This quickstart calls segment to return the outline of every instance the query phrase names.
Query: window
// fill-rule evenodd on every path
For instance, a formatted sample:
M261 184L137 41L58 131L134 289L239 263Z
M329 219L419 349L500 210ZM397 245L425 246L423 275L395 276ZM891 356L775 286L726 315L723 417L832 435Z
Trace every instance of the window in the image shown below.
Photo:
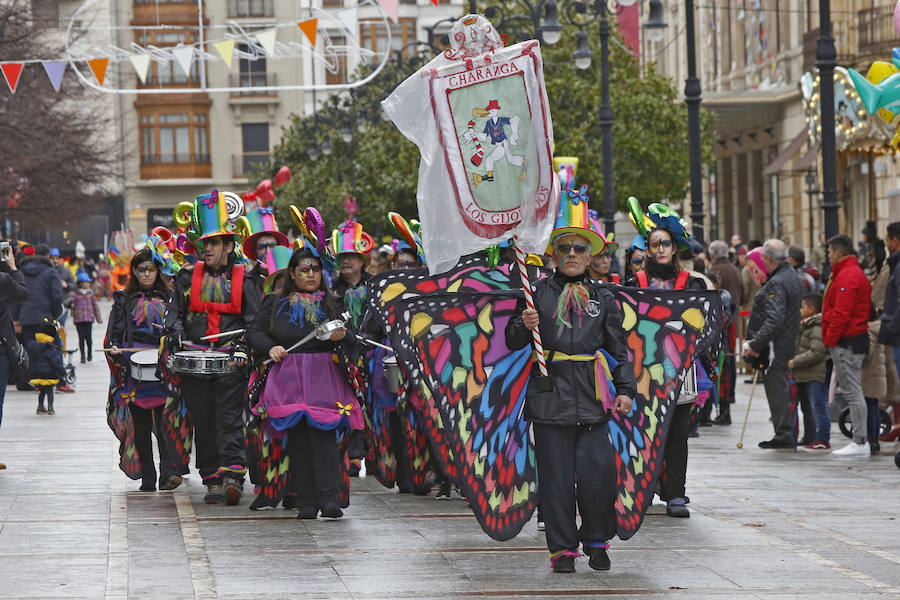
M209 163L209 140L208 117L206 112L172 112L149 109L140 115L141 141L141 165L190 163Z
M241 163L242 172L235 175L242 175L251 171L258 165L266 165L269 161L269 123L244 123L242 126L242 147L243 151Z
M265 86L267 82L266 70L267 66L265 57L261 56L254 59L242 58L239 59L239 87L256 87ZM241 51L249 53L250 49L247 45L241 44L236 48Z
M343 0L322 0L322 7L334 8L335 7L343 7Z
M360 46L371 50L379 57L384 55L389 50L388 45L387 29L381 21L370 21L362 20L360 24ZM407 45L416 41L416 18L400 18L398 22L392 26L391 32L392 44L398 44L400 48L404 48L404 57L414 54L419 50L413 47L406 48Z
M254 17L269 17L273 16L273 11L272 0L229 0L228 5L228 15L231 17L243 18Z
M174 58L163 65L152 60L147 79L145 86L138 83L140 87L186 86L200 86L199 62L195 57L191 64L190 76L185 75L181 67ZM196 33L187 31L139 30L135 36L136 43L142 46L154 45L161 47L171 47L181 43L188 45L197 41Z
M331 51L325 53L328 63L325 74L326 84L332 85L346 83L348 77L347 72L347 55L345 47L346 41L344 37L339 35L330 35L330 45L336 47Z

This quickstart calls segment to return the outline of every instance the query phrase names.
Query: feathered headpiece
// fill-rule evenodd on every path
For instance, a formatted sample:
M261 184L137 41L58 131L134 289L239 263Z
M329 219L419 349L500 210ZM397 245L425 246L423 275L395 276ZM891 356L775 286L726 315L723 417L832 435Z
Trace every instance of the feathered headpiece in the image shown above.
M410 249L416 253L421 264L425 266L426 262L424 251L419 234L419 223L415 220L408 222L398 213L392 211L388 213L388 219L397 231L400 236L398 246L398 250L403 250Z
M153 262L157 264L162 272L166 275L173 276L180 270L180 265L176 256L177 241L171 231L164 227L156 227L152 231L150 236L143 236L146 243L146 248L150 251Z
M300 235L295 242L295 249L306 248L322 262L323 269L329 273L333 273L337 269L333 258L326 248L325 224L319 212L313 207L307 207L302 214L296 206L290 205L288 209L294 223L299 231Z
M688 230L687 225L677 212L666 205L658 203L649 204L646 214L642 212L639 201L633 197L629 197L627 201L629 212L629 217L639 234L646 238L652 229L657 228L663 229L671 233L679 249L690 249L689 241L692 237Z

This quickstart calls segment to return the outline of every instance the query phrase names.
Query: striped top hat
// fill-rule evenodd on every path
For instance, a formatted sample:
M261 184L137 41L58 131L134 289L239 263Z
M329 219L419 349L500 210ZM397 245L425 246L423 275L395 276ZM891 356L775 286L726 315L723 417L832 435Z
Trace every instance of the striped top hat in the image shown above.
M333 252L336 256L347 253L353 253L362 255L367 266L370 260L369 254L375 245L372 237L368 234L364 232L362 226L359 222L348 219L332 232L332 248Z
M277 281L279 275L287 269L294 250L289 247L279 245L268 249L266 253L265 263L269 274L264 281L263 286L263 293L267 295L274 291L274 286Z
M554 228L551 234L551 242L566 234L576 234L585 238L590 242L592 256L600 253L607 245L602 235L593 230L590 225L587 190L587 185L583 185L579 190L565 190L561 191L561 197ZM552 254L552 247L548 249L548 254Z
M248 212L245 217L246 221L249 226L250 234L244 241L242 246L244 255L252 260L257 259L256 248L257 241L262 235L274 236L277 242L280 246L289 247L290 243L286 235L278 230L274 214L274 207L268 206L254 209Z
M216 189L210 193L199 196L194 201L194 226L200 235L196 241L201 242L212 237L223 236L230 236L236 239L238 235L234 225L229 219L228 210L224 194L220 194Z

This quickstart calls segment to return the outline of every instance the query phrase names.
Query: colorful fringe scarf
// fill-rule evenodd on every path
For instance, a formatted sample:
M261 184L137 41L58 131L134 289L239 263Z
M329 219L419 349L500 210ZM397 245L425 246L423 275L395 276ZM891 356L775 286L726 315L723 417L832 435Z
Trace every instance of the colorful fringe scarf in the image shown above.
M224 303L228 301L230 296L229 281L226 273L214 274L204 273L200 293L200 300L204 302Z
M351 315L354 326L358 327L365 309L366 289L365 285L360 285L354 288L348 288L344 295L344 300L345 306Z
M290 323L295 326L302 327L304 322L316 326L325 318L325 313L322 309L322 302L325 297L325 292L321 291L311 293L295 292L284 298L279 301L278 313L288 312Z
M568 328L572 328L572 324L566 318L570 318L573 312L578 315L580 326L582 316L585 314L590 298L589 291L584 283L568 283L567 281L564 285L558 301L556 310L554 314L557 326L564 326Z
M134 317L134 324L142 330L149 331L153 331L155 325L159 326L157 333L161 333L165 315L165 302L159 298L149 298L143 294L138 300L135 308Z

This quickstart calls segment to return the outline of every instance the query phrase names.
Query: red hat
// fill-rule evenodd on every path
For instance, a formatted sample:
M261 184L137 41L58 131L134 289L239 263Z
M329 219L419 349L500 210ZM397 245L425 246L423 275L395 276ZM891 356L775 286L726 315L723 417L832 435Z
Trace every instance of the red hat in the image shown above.
M484 110L489 111L494 109L499 110L500 110L500 106L498 100L494 99L490 101L488 105Z

